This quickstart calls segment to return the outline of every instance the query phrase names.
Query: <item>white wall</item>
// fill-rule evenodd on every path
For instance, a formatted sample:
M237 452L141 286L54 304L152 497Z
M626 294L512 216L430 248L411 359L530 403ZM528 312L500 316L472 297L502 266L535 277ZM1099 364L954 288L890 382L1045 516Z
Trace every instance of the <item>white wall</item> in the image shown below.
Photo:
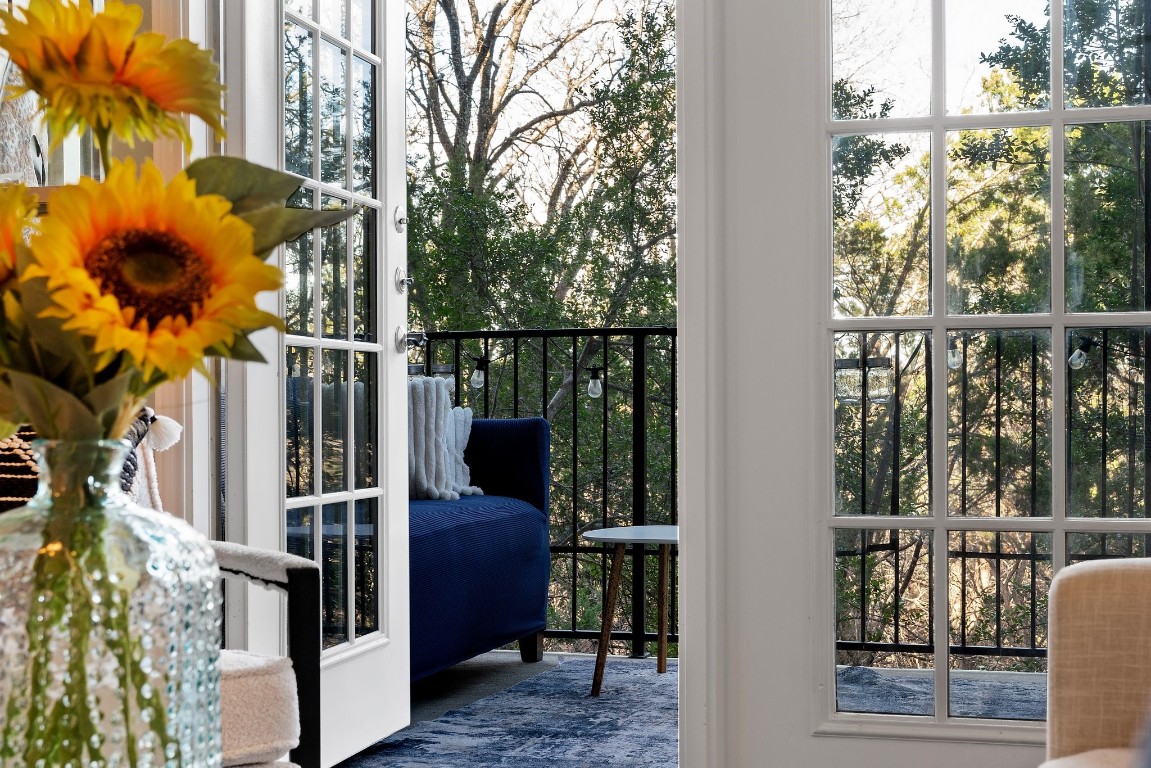
M824 258L815 214L820 198L823 143L818 129L822 100L818 94L819 0L680 0L681 103L680 130L681 249L682 541L684 627L681 674L681 765L693 768L776 766L791 768L924 766L962 768L983 764L1006 768L1035 767L1042 758L1042 747L811 735L818 722L812 577L816 567L813 517L817 498L814 379L819 370L813 355L819 331L813 322L813 260Z

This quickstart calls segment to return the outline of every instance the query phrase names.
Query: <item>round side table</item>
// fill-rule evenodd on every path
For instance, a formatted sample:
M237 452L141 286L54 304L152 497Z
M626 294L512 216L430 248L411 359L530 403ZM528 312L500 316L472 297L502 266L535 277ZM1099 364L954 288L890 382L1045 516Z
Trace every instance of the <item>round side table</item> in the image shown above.
M606 658L626 547L635 544L654 544L659 546L659 558L657 672L665 674L667 666L668 591L670 553L672 545L678 544L678 525L646 525L642 526L627 526L601 529L584 532L583 538L594 542L615 544L605 602L603 622L598 647L591 696L599 696L606 662Z

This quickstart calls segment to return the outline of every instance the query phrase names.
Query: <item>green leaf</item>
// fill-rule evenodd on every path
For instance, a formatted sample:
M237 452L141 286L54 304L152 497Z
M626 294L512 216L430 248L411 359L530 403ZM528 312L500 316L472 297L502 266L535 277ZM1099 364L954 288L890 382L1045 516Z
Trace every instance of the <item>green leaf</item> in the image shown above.
M43 438L100 439L106 437L102 423L82 401L67 391L40 377L9 369L7 373L15 399L38 434Z
M82 337L76 333L63 330L63 320L59 318L44 318L39 316L41 312L55 305L47 288L47 278L36 278L21 283L20 292L24 313L24 321L31 336L42 350L50 350L50 355L41 356L41 371L48 376L56 379L66 371L87 371L90 366L89 351Z
M185 171L188 176L196 181L198 194L215 194L223 196L233 203L233 213L239 214L259 209L271 205L282 207L290 196L301 186L302 180L298 177L234 157L214 156L199 159L190 164Z
M6 439L15 433L21 425L19 423L15 423L0 419L0 439Z
M247 212L240 216L254 227L254 253L264 259L279 244L296 239L313 228L330 226L346 220L357 213L359 208L314 211L306 209L275 207L266 207L259 210Z
M134 370L129 370L107 381L95 386L84 395L82 399L103 425L105 433L109 432L118 418L122 405L129 397L129 388L133 379L138 373Z
M223 344L217 344L208 349L208 354L245 362L265 363L266 359L252 343L246 335L238 334L230 347Z

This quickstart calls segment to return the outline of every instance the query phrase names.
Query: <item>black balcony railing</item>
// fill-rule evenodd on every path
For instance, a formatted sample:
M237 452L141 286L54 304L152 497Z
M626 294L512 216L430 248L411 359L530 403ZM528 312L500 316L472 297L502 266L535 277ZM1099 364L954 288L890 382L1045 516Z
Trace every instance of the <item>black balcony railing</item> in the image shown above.
M412 336L423 353L413 352L426 375L447 375L454 379L456 404L473 408L476 417L503 418L543 415L552 425L551 547L552 571L547 637L568 642L578 649L587 648L599 637L608 570L606 549L583 541L584 531L614 525L676 524L676 510L676 329L663 327L493 331L430 331ZM645 644L657 641L655 615L657 552L638 545L631 549L612 631L613 640L628 642L632 656L646 655ZM677 567L673 556L668 642L678 643L676 604ZM477 366L485 371L481 382L472 378Z

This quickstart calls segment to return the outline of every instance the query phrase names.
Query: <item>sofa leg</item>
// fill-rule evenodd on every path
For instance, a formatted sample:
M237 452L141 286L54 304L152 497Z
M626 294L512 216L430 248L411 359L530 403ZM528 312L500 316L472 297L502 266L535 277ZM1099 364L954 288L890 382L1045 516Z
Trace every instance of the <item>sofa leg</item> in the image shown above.
M534 663L542 660L544 651L544 632L540 631L521 638L518 642L521 658L524 663Z

